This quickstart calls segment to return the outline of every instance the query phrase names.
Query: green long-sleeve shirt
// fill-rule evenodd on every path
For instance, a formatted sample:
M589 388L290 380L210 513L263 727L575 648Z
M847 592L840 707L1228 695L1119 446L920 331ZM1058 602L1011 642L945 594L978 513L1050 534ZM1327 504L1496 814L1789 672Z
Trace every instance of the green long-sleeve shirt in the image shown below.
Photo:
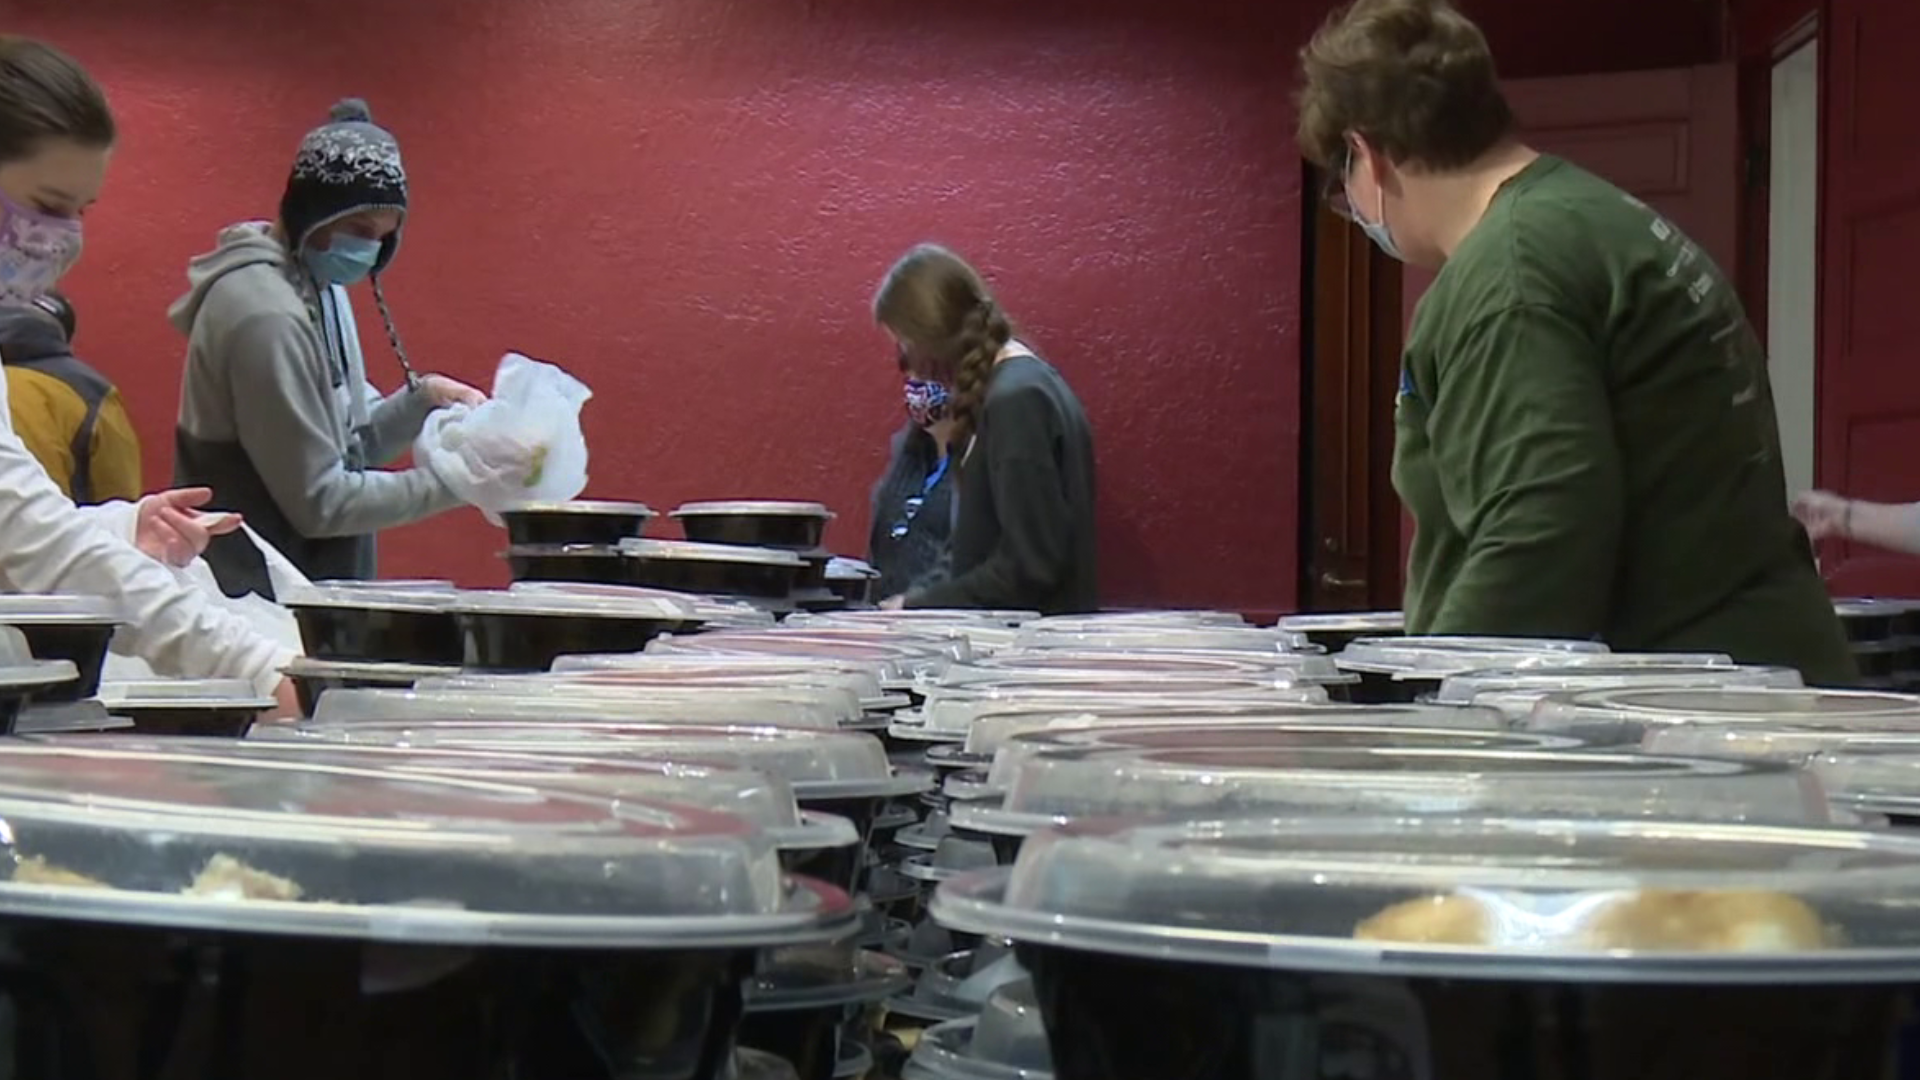
M1789 514L1764 352L1727 280L1704 252L1641 201L1565 161L1544 156L1506 183L1420 302L1408 340L1396 415L1395 485L1416 520L1406 599L1408 632L1599 637L1618 650L1719 651L1746 662L1793 665L1813 684L1847 684L1858 676L1804 535Z

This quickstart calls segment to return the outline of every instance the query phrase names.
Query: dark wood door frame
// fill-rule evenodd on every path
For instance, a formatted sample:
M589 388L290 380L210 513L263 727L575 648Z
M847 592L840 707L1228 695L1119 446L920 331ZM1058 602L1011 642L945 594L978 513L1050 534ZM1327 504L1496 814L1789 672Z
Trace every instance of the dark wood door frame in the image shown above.
M1401 506L1392 489L1393 409L1401 362L1402 320L1399 265L1381 254L1357 228L1330 211L1321 197L1324 176L1309 165L1304 180L1303 371L1305 411L1301 471L1301 609L1326 611L1398 609L1402 600Z

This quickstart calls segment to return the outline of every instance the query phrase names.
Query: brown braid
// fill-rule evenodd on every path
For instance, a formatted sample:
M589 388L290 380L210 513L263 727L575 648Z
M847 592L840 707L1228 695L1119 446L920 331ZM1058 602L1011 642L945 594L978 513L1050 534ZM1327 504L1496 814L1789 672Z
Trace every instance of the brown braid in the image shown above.
M991 298L987 296L966 316L959 338L950 406L954 421L952 443L962 455L977 429L986 392L999 354L1011 339L1012 329L1009 321Z
M873 301L875 318L904 343L903 361L917 375L944 381L951 388L950 414L955 421L952 444L961 461L976 430L997 357L1014 336L1012 324L991 295L979 273L956 254L938 245L924 244L913 248L892 267Z

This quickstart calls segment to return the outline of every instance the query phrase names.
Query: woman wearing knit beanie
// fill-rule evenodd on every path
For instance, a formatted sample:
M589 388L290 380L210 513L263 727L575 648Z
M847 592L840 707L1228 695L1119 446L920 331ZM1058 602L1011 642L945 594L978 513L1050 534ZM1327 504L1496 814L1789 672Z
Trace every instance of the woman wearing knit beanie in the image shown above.
M441 375L416 376L393 324L379 281L399 246L409 198L399 145L357 99L336 104L330 122L309 133L299 147L276 221L239 223L221 232L216 249L191 261L188 291L169 312L189 343L176 441L176 474L184 483L214 489L214 505L239 513L311 579L350 579L375 576L375 533L455 508L460 502L427 469L385 469L408 450L432 409L484 401L479 391ZM407 382L400 391L385 397L369 385L348 289L365 279ZM252 543L216 543L206 553L225 592L273 596L264 561Z

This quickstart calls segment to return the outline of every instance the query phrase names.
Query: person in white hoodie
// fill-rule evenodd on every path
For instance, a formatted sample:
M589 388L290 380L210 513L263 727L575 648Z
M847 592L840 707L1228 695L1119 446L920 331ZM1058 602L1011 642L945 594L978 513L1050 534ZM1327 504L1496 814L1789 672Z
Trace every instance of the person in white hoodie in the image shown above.
M11 428L4 381L0 382L0 591L38 593L67 592L116 598L128 623L115 643L164 675L247 679L277 699L286 715L296 708L291 686L279 674L294 654L171 573L159 560L183 566L207 545L211 531L238 529L237 518L215 526L192 511L207 500L207 491L169 491L134 504L119 502L81 510L63 495ZM29 304L52 289L80 258L83 236L82 214L100 195L117 132L110 108L100 86L71 58L41 41L0 35L0 303Z
M364 579L376 576L375 533L455 508L460 502L427 468L385 469L408 450L433 408L484 402L481 392L442 375L416 376L395 329L379 282L400 244L408 203L407 180L397 140L373 121L364 102L350 99L335 105L330 121L306 135L297 153L276 222L246 222L222 230L216 249L191 261L188 292L170 309L173 323L190 339L176 437L176 483L213 489L214 505L237 512L310 579ZM347 286L367 280L407 383L400 392L384 397L369 384ZM259 549L242 537L216 539L206 554L225 593L275 596Z

